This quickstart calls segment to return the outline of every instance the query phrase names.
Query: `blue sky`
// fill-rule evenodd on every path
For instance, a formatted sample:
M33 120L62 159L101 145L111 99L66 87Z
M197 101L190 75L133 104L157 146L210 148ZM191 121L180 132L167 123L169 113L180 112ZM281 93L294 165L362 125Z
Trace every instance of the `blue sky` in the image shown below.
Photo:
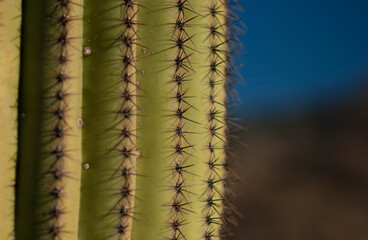
M242 20L247 26L247 32L240 37L244 45L244 52L241 56L241 66L240 71L246 82L237 88L241 97L241 102L239 109L243 118L248 119L275 117L280 117L305 111L309 109L324 108L341 104L351 101L360 89L366 84L363 80L363 75L368 76L368 1L358 0L239 0L245 11L239 14Z

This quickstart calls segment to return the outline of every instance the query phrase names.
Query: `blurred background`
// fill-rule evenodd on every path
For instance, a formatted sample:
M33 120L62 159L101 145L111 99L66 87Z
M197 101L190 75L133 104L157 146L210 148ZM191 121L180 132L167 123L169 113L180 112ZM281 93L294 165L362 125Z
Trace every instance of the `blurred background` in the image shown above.
M235 188L238 196L235 201L238 210L242 215L231 239L238 240L368 240L368 0L238 0L245 12L237 13L247 27L246 33L239 36L244 46L238 56L239 70L245 81L237 87L241 102L237 108L238 123L248 130L237 133L242 142L247 143L247 147L233 143L238 159L236 170L241 179Z

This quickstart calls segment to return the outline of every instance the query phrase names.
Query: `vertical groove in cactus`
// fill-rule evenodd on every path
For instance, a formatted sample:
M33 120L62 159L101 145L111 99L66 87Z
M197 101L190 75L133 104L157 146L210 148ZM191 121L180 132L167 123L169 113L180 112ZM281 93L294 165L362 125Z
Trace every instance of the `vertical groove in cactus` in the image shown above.
M81 115L81 81L82 60L80 54L81 50L82 16L82 1L73 1L73 5L67 1L58 1L54 2L37 0L31 2L25 1L23 7L22 54L20 92L19 98L20 104L20 114L24 116L20 123L19 134L18 169L17 175L18 179L16 201L16 239L77 239L78 224L81 147L81 131L78 126L78 119Z
M16 109L17 92L19 77L19 54L20 37L21 7L21 1L17 0L2 0L0 3L0 130L0 197L1 201L0 208L0 239L8 239L12 236L14 229L14 202L15 168L17 132L17 107Z
M0 133L6 137L0 139L1 166L0 187L0 197L8 199L0 208L0 239L83 240L135 239L204 240L220 239L224 231L222 226L227 225L230 206L226 196L228 192L227 149L228 127L227 104L230 72L234 70L229 62L229 24L236 19L229 16L228 2L223 0L192 1L188 0L23 0L21 9L20 1L0 0L1 12L6 9L0 17L6 24L0 23L0 54ZM16 176L15 207L11 185ZM20 53L18 48L20 19L22 19ZM16 158L16 169L11 159Z
M80 226L80 239L129 239L132 225L135 194L136 161L138 154L136 150L136 117L137 113L136 90L136 77L137 71L136 62L137 20L137 3L133 1L113 1L85 0L84 44L85 48L91 49L91 54L84 57L84 97L83 118L86 124L83 130L83 147L84 151L83 160L84 168L82 176L82 182L81 199L82 203Z
M175 64L174 60L175 54L174 49L170 49L169 43L173 25L169 25L174 10L170 1L159 0L142 2L139 6L138 22L141 23L138 27L137 56L137 80L139 84L138 94L137 103L139 107L137 118L137 146L141 156L137 164L137 179L136 204L134 215L137 220L133 222L133 239L162 239L168 236L170 229L169 215L171 210L167 206L170 202L173 192L173 183L170 177L170 166L175 148L175 143L171 139L174 126L172 124L175 119L171 92L172 84L170 77L174 76Z

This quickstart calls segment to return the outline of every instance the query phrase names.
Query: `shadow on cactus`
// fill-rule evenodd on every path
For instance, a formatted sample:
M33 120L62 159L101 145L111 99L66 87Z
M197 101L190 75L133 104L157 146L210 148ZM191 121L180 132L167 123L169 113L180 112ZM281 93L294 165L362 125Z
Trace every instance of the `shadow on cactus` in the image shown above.
M233 37L236 29L231 26L237 19L226 0L210 0L198 2L187 0L105 0L0 0L0 7L0 176L0 239L31 240L35 239L76 240L133 239L139 240L180 239L192 240L227 239L233 215L228 180L233 177L229 169L228 141L232 124L228 109L231 103L235 69L230 56L237 44Z

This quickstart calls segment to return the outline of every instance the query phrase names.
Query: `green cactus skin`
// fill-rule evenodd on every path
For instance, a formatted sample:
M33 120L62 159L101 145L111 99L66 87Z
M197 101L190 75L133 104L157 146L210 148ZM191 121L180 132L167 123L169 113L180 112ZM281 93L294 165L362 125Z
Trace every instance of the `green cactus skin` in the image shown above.
M18 71L20 75L18 108L20 117L18 130L6 126L16 126L16 111L9 116L0 111L0 116L7 116L5 124L0 121L0 127L9 129L6 142L0 142L0 153L18 137L18 143L7 149L1 163L10 168L0 178L0 197L11 195L11 185L14 174L11 157L17 153L15 209L9 200L0 217L0 236L4 236L14 230L15 240L39 239L44 240L147 240L180 240L222 239L224 226L228 224L227 216L231 205L228 201L227 143L228 133L227 100L228 96L229 72L234 70L229 60L229 25L234 20L226 0L208 0L204 1L180 0L23 0L22 13L21 54L16 48L17 42L8 38L15 61L21 56L20 71L16 70L6 78L5 87L0 86L1 94L14 85L9 100L0 102L2 108L16 102ZM0 72L11 69L0 56ZM19 27L20 18L10 20L9 13L7 22ZM20 2L11 14L20 14ZM8 4L7 0L0 1L0 6ZM15 213L15 220L6 217ZM17 40L16 27L12 33ZM0 46L0 55L5 51Z
M2 0L0 3L0 130L1 128L0 137L0 197L1 201L0 208L0 239L9 239L12 235L14 228L14 197L15 175L15 168L17 129L17 110L16 106L17 94L17 90L19 78L19 56L20 34L21 10L21 0Z

